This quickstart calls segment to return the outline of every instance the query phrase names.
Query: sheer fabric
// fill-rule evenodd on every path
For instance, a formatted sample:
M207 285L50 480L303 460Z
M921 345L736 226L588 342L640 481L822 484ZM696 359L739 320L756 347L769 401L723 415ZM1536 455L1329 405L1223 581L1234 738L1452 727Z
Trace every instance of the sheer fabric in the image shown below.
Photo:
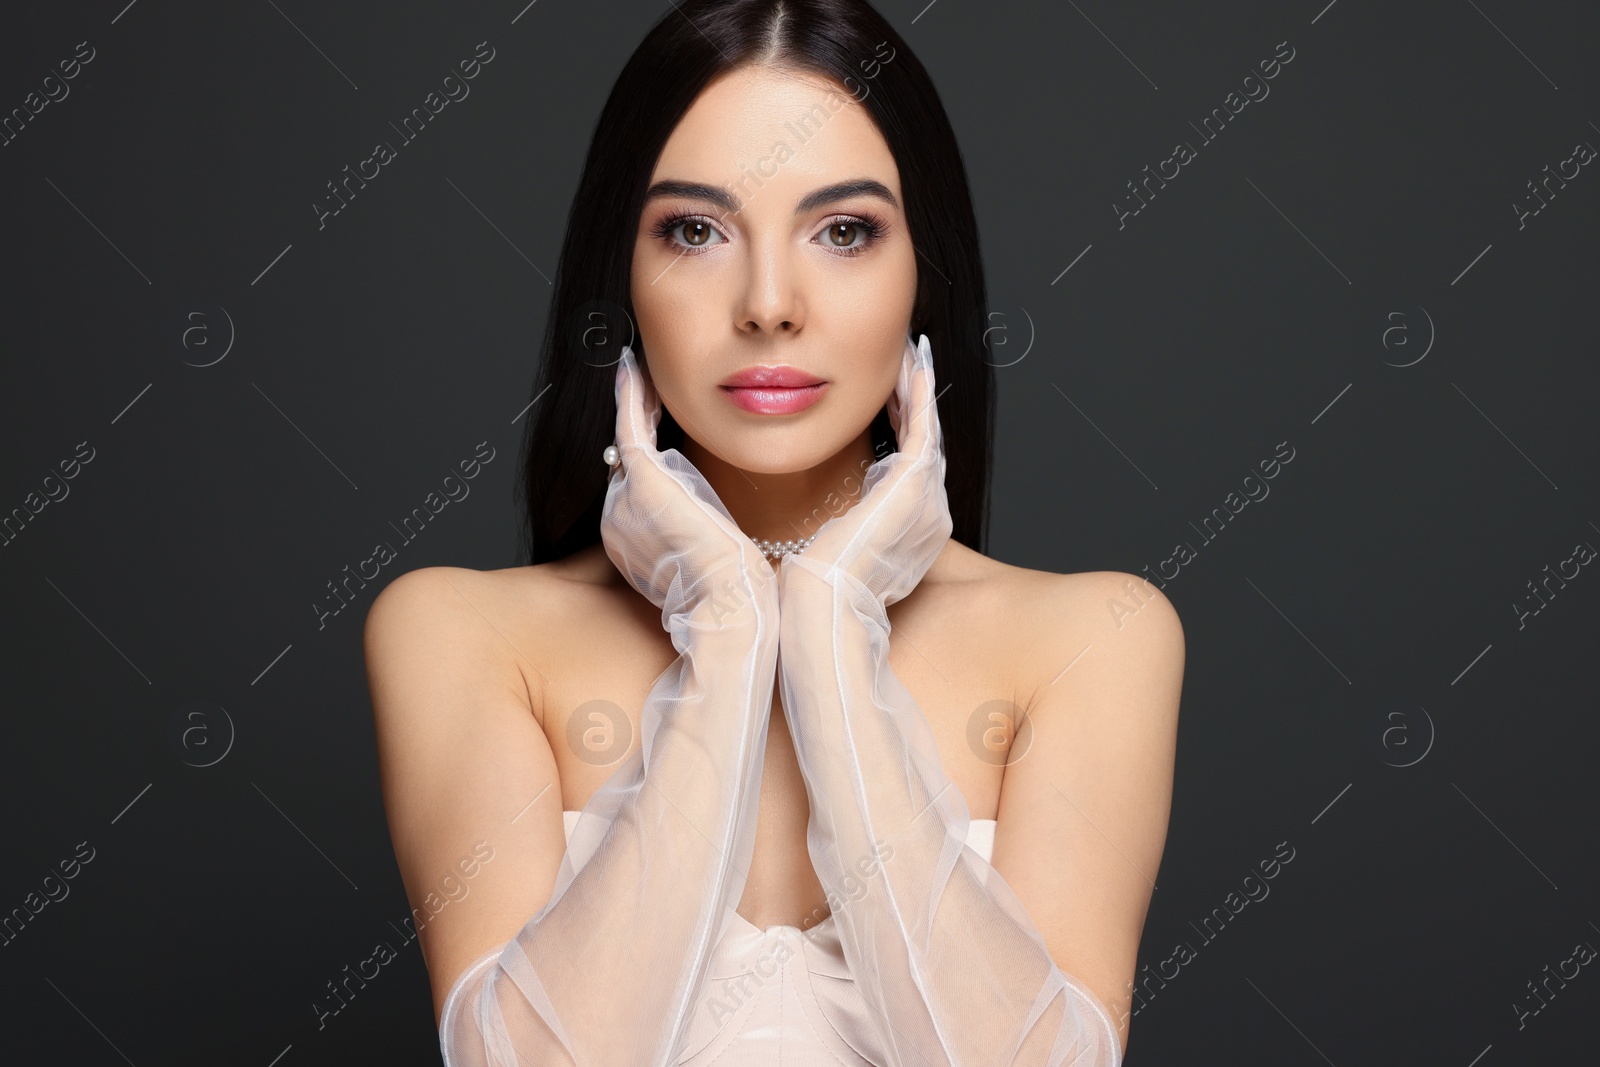
M680 655L655 682L643 706L640 747L595 794L577 822L550 899L510 942L487 953L455 980L440 1019L441 1050L449 1067L575 1066L632 1067L671 1064L724 918L741 900L753 844L763 756L774 691L778 633L775 572L754 544L740 531L703 477L676 449L655 450L660 404L629 350L624 349L615 384L619 465L613 471L600 519L604 548L623 575L656 605Z
M1056 967L1040 934L1014 893L965 842L969 828L967 804L943 772L933 732L919 707L888 666L890 624L885 609L914 589L946 544L953 526L944 489L945 466L928 341L924 336L913 350L909 342L891 409L900 449L869 468L860 502L822 527L805 553L785 555L780 568L780 681L784 710L811 803L807 845L818 877L830 893L846 884L860 860L889 843L894 853L869 882L866 895L837 914L840 939L857 987L872 1010L886 1065L1073 1064L1079 1067L1116 1067L1122 1056L1112 1019L1091 991Z
M833 917L799 927L783 924L760 928L733 912L709 960L703 989L680 1050L677 1067L871 1067L882 1060L871 1013L854 987ZM985 861L992 855L995 821L973 819L967 843ZM565 813L569 828L578 820L579 811ZM835 904L838 909L850 906L849 898Z
M737 915L753 848L762 764L774 689L778 685L811 806L807 849L833 910L810 939L815 1011L848 1041L829 1052L840 1063L966 1067L979 1064L1120 1067L1121 1051L1110 1015L1086 987L1057 968L1018 898L968 840L974 830L961 794L943 774L933 734L923 714L888 666L888 606L909 594L930 567L952 531L927 337L907 346L891 408L901 448L868 470L861 502L824 525L804 553L787 555L776 573L732 520L708 483L678 451L654 449L660 404L626 348L617 371L617 443L622 459L610 482L600 525L606 550L621 572L656 605L680 655L652 688L642 712L642 747L596 794L579 816L551 899L510 942L484 955L456 980L444 1007L439 1033L447 1067L671 1065L698 1061L734 1030L714 1017L740 933L786 936L793 926L759 931ZM717 1067L768 1061L725 1046Z

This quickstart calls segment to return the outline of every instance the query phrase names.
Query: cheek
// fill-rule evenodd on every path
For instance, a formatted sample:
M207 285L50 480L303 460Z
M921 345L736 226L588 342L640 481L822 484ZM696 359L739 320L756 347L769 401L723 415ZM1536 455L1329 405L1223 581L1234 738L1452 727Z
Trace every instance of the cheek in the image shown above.
M636 254L631 276L633 309L638 337L636 348L642 348L650 374L663 401L669 409L679 408L684 399L695 392L690 380L695 370L696 355L710 349L712 325L720 320L713 310L712 288L680 262L668 266L670 258L641 254L643 247Z
M657 258L653 253L653 240L644 235L636 239L630 271L630 289L636 314L642 319L655 313L660 306L662 292L658 283L662 264L657 264Z
M908 277L900 270L882 270L843 280L827 301L830 319L826 331L831 335L848 339L850 346L863 357L853 370L861 386L873 395L891 393L897 381L915 297L915 271Z
M886 395L892 391L898 376L916 295L917 273L914 251L903 244L894 249L895 255L883 257L869 269L856 272L844 280L840 291L834 294L834 307L842 312L849 321L843 324L869 358L863 365L863 383L870 382L872 390Z

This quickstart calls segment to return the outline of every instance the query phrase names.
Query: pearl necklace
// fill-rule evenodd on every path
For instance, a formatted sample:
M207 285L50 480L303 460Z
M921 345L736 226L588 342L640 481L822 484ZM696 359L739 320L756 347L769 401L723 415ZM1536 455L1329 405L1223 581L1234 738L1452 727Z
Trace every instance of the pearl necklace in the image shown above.
M801 539L774 542L752 537L751 539L768 560L778 559L787 554L799 554L813 543L815 534ZM619 448L613 444L603 449L603 460L610 467L616 466L620 461Z
M785 554L800 554L814 541L815 534L802 539L774 542L752 537L751 539L762 552L765 557L770 560L781 558Z

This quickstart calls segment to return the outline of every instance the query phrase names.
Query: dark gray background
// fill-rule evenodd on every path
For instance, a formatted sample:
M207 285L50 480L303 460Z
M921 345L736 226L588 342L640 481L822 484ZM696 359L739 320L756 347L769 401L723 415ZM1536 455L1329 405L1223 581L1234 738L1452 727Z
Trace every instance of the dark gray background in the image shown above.
M1522 627L1513 606L1582 542L1598 545L1594 255L1600 175L1588 166L1520 229L1513 204L1582 142L1600 146L1594 5L1481 2L1143 5L911 1L881 7L936 79L970 167L996 318L1001 389L992 556L1054 571L1155 569L1183 541L1198 553L1167 586L1189 646L1170 834L1141 949L1141 978L1186 941L1196 954L1134 1017L1128 1063L1593 1063L1600 978L1585 968L1519 1028L1515 1002L1583 942L1600 946L1594 759L1597 577L1588 566ZM408 913L381 806L359 633L377 586L416 566L519 564L513 484L548 284L588 135L615 73L664 6L658 3L216 4L109 1L39 5L0 33L0 113L8 113L85 39L98 54L0 155L6 273L0 514L19 506L85 440L96 454L0 554L6 624L0 915L11 914L85 840L96 856L0 953L7 1062L308 1064L438 1062L421 953L394 931ZM497 457L354 604L319 629L313 603L483 440ZM463 101L451 105L322 231L311 206L482 40L497 50ZM1296 57L1211 145L1190 130L1284 40ZM1209 544L1194 527L1285 440L1296 458ZM1198 927L1282 841L1295 859L1212 941ZM386 938L401 954L320 1029L313 1001ZM1183 138L1199 155L1121 230L1112 205Z

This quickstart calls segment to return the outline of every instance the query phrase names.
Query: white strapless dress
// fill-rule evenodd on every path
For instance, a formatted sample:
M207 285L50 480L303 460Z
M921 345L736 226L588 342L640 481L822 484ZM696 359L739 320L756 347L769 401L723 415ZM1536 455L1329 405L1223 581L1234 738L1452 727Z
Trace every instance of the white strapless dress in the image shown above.
M805 931L785 924L761 929L730 909L720 939L712 951L701 996L679 1049L678 1067L741 1067L778 1064L794 1067L875 1067L884 1062L869 1007L856 991L831 914ZM987 861L991 858L996 821L971 819L966 843ZM581 812L569 810L562 815L569 840Z

